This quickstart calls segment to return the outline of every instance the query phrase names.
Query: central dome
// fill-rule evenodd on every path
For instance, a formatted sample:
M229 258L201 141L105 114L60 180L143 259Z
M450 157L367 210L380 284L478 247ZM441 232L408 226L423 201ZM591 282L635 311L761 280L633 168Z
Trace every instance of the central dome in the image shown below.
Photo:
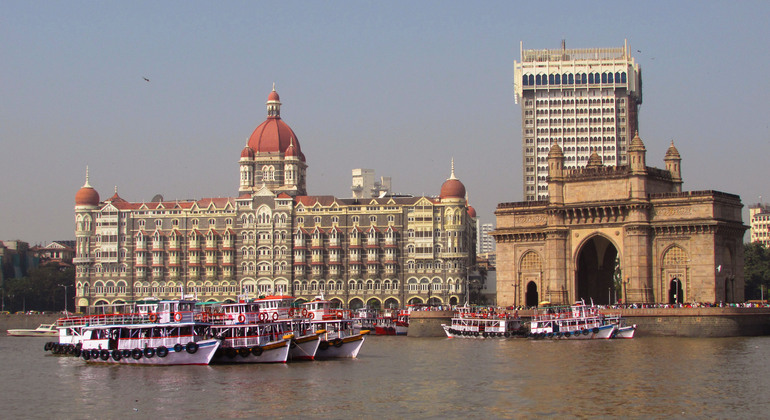
M286 153L286 151L292 144L295 149L294 153L303 161L305 161L304 155L301 151L300 145L297 137L289 125L282 121L280 114L280 99L274 87L266 102L268 113L267 119L255 129L248 141L247 146L254 151L255 154L266 153Z

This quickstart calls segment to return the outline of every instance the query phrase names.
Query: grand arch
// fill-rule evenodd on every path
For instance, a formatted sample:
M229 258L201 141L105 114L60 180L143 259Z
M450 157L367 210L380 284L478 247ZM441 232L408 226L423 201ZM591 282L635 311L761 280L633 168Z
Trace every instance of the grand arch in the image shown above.
M618 301L618 292L621 287L616 287L616 272L622 272L617 263L618 253L616 246L608 239L600 235L595 235L582 243L576 255L576 271L575 280L576 300L583 300L587 303L592 301L596 304L611 304Z
M627 303L740 302L744 301L743 254L743 234L748 227L742 223L740 196L716 191L682 191L681 156L672 143L664 156L665 170L646 166L646 148L638 135L628 144L628 165L606 166L598 154L593 153L584 168L567 169L561 146L554 142L548 156L548 199L540 201L500 203L496 209L497 229L491 233L497 244L497 304L505 306L534 306L545 300L553 304L569 304L580 298L599 304L622 302Z

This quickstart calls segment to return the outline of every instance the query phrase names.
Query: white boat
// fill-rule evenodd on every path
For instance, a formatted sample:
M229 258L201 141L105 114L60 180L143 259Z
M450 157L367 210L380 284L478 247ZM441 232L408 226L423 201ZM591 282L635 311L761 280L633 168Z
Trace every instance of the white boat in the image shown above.
M28 337L53 337L58 335L58 330L55 323L53 324L40 324L37 328L33 329L11 329L7 330L7 336Z
M353 314L353 326L354 330L358 331L365 330L374 330L377 323L378 314L378 310L368 307L363 307L356 310Z
M265 318L259 303L253 301L221 305L222 317L217 317L209 327L210 334L222 342L221 346L211 363L287 363L293 333L285 333L282 323L267 321L260 321L260 317Z
M188 323L172 323L170 324L140 324L105 326L91 326L83 328L86 338L82 343L81 357L88 363L101 363L147 365L208 365L220 344L219 340L206 338L200 326Z
M616 339L614 338L623 339L630 339L634 338L635 332L637 328L636 324L628 326L621 326L617 327L611 338Z
M210 338L209 325L195 320L200 311L192 300L176 300L172 301L159 301L154 308L157 312L139 313L140 322L129 323L85 325L80 327L82 349L81 356L87 363L101 363L147 365L208 365L220 344L219 340Z
M530 325L530 331L527 336L533 339L610 339L618 326L614 324L608 324L604 322L604 317L594 305L586 305L582 300L568 307L547 307L535 310Z
M451 320L450 324L441 324L448 338L507 338L523 335L521 319L518 316L496 311L490 308L473 308L465 306L466 307L459 307Z
M333 307L332 302L321 298L317 298L311 301L303 303L301 312L309 318L310 330L318 332L322 332L321 339L315 359L348 358L356 358L362 347L369 330L356 331L353 326L354 321L350 315L350 311L344 311Z

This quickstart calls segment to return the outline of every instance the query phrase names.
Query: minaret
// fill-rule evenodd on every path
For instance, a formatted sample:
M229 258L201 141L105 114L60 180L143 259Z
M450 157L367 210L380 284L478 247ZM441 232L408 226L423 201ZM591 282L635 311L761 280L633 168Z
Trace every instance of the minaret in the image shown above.
M561 147L555 141L550 149L547 157L548 165L548 188L549 202L553 204L563 204L564 199L563 195L564 177L564 155Z
M666 169L671 174L672 180L674 183L675 192L681 192L682 184L683 182L681 172L681 157L672 140L670 146L667 151L664 159L665 163Z

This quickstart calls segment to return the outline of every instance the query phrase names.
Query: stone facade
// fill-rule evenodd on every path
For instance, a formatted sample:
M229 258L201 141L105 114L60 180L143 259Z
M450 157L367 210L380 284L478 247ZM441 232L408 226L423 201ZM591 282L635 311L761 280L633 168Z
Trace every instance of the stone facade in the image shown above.
M673 143L665 156L666 170L646 166L646 149L637 134L629 148L629 165L612 167L603 165L595 153L584 169L564 169L564 156L558 144L553 145L548 155L548 200L499 204L496 211L497 228L492 234L497 241L498 305L533 306L544 300L556 304L567 304L580 299L597 303L624 302L632 303L707 302L739 302L744 300L743 258L742 237L747 227L741 223L741 199L734 195L713 191L681 192L681 158Z

